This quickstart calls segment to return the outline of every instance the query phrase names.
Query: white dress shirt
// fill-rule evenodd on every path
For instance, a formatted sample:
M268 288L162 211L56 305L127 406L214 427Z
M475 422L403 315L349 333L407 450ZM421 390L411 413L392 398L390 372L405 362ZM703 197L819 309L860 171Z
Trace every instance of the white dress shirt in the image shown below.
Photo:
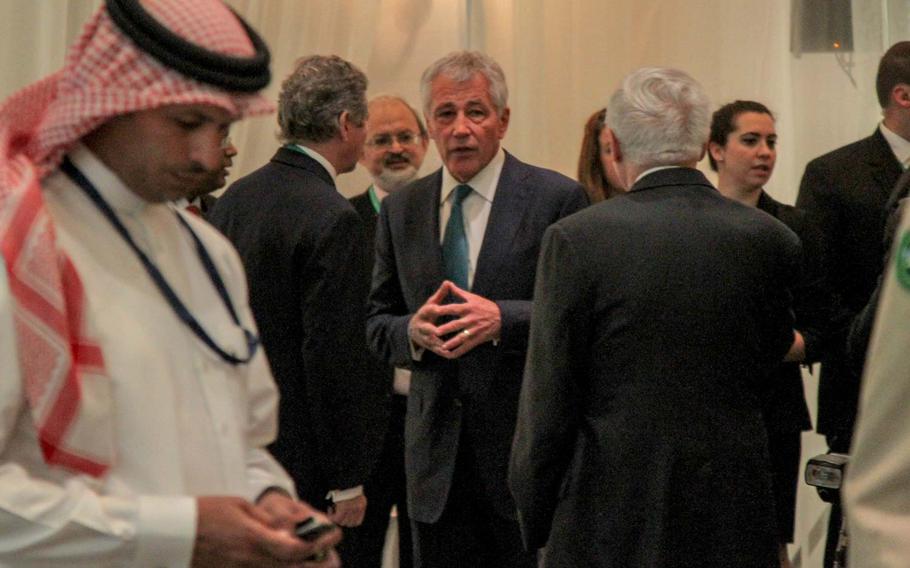
M25 400L18 363L10 294L5 267L0 267L0 533L0 566L81 567L189 567L195 539L196 495L237 495L252 500L271 485L294 494L293 482L263 447L274 439L277 426L277 392L261 347L249 365L232 366L224 362L181 323L123 239L77 186L58 170L43 182L44 199L55 226L58 245L72 259L84 286L86 334L101 345L112 386L112 412L116 453L110 472L100 480L47 465L42 459L32 418ZM208 224L167 204L148 204L133 193L86 148L79 148L69 155L76 166L91 180L141 248L159 268L178 295L219 346L243 356L248 350L242 331L231 320L200 261L192 241L175 216L181 214L203 242L217 268L244 326L254 330L242 265L229 242Z
M468 287L472 287L478 258L505 158L504 151L501 147L490 162L471 179L464 183L474 190L462 201L462 211L469 254ZM444 237L445 229L451 212L455 188L463 183L456 180L447 169L443 167L440 200L440 244Z
M891 130L880 122L879 129L897 159L905 170L910 164L910 142Z

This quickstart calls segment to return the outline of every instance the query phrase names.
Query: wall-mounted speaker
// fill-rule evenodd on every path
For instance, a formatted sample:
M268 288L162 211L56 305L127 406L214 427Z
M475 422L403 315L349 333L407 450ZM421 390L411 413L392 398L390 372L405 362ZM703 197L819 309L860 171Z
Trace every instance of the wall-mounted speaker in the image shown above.
M791 52L795 54L818 52L853 52L852 16L851 0L792 0Z

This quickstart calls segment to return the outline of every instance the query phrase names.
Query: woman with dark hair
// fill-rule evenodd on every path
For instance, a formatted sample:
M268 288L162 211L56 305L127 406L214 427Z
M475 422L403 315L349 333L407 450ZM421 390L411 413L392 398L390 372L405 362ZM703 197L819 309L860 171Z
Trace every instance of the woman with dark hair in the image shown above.
M602 201L624 191L612 164L612 151L605 131L606 109L601 109L590 116L586 123L578 165L578 180L587 190L591 203Z
M818 230L801 211L776 201L762 189L773 172L776 159L777 134L773 115L767 107L755 101L736 101L721 107L713 114L708 148L710 165L718 174L718 189L726 197L766 212L784 223L801 239L803 247L803 272L800 285L793 291L793 302L796 318L794 344L783 363L769 371L768 382L762 394L762 410L767 429L781 549L781 567L790 567L785 545L793 540L795 504L802 431L812 429L803 390L799 363L811 363L819 360L824 328L829 308L823 284L822 263Z

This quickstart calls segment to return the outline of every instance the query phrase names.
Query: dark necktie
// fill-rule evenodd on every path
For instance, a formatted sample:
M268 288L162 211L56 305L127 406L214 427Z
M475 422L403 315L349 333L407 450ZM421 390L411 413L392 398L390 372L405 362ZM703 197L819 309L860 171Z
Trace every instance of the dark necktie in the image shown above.
M194 204L189 204L185 206L185 209L190 212L197 216L202 217L202 212L200 208L196 205Z
M446 272L446 277L462 289L468 289L468 278L469 254L462 210L462 202L472 191L471 186L461 184L455 187L452 203L451 212L446 225L442 245L443 258Z

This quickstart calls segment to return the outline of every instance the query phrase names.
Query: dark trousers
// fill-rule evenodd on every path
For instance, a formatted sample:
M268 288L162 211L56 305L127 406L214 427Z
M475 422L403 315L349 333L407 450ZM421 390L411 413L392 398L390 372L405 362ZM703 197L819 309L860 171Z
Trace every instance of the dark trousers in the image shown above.
M780 432L773 430L768 430L768 441L777 521L777 525L780 544L793 542L796 499L801 449L801 431Z
M338 548L344 568L379 568L382 563L382 554L392 506L396 506L399 543L399 568L408 568L412 566L412 544L410 520L407 513L404 461L404 424L407 398L396 394L393 398L390 422L379 461L364 487L364 492L367 498L367 508L363 523L358 527L344 529L343 541Z
M485 498L482 482L474 470L477 465L463 438L456 459L456 467L448 499L440 519L434 523L413 522L415 550L415 567L425 568L537 568L536 553L526 551L523 546L517 521L500 516L492 508Z

